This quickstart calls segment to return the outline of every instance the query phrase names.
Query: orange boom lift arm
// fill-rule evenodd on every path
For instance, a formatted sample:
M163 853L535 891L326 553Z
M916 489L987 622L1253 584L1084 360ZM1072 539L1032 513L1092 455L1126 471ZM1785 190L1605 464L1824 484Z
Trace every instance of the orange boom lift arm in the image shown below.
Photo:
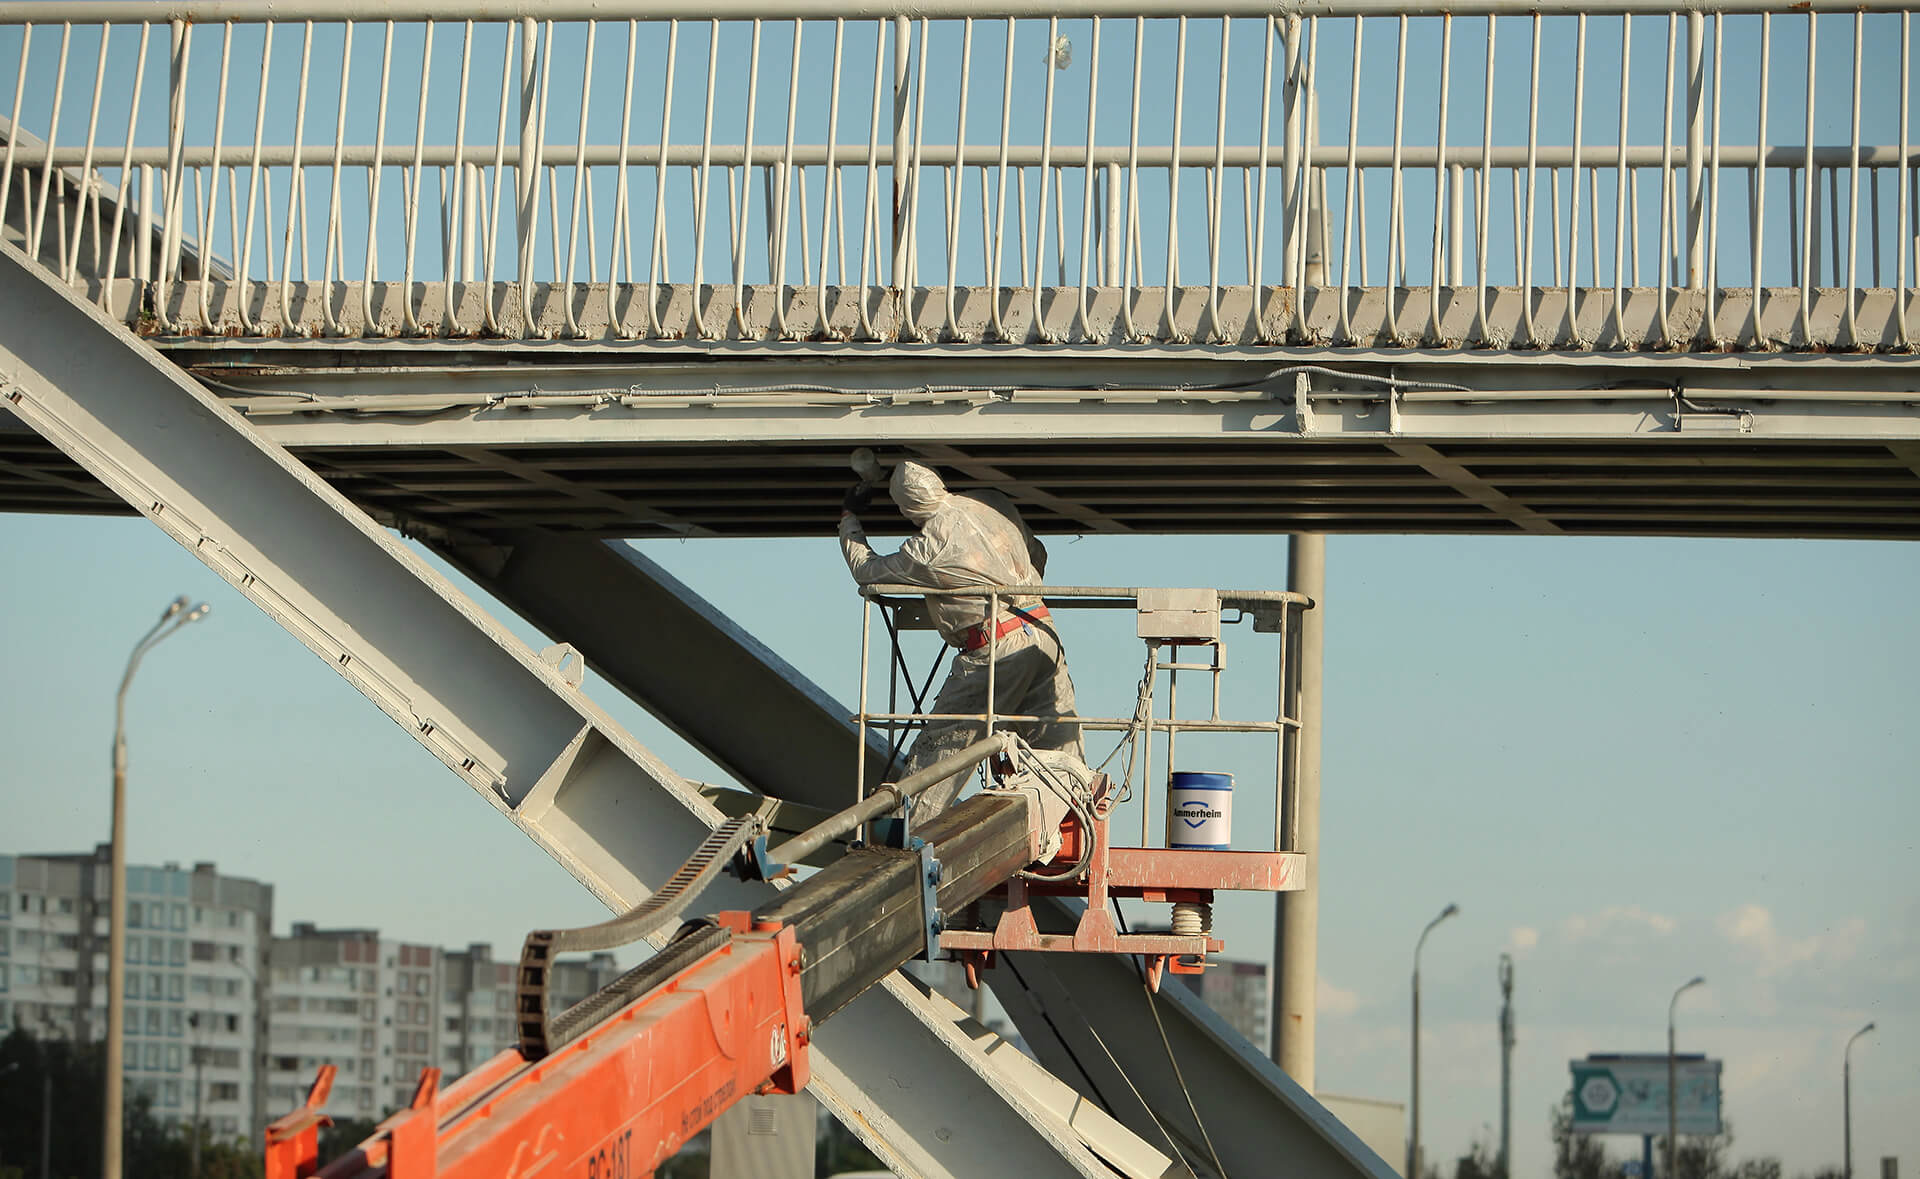
M363 1145L321 1170L317 1164L317 1132L329 1120L319 1112L332 1085L333 1067L323 1068L302 1109L276 1121L267 1133L266 1179L490 1179L537 1174L587 1179L643 1179L737 1100L752 1093L797 1093L807 1084L809 1028L802 1006L801 953L793 928L732 911L663 950L659 984L533 1064L515 1049L503 1052L443 1091L437 1069L425 1070L409 1108L390 1116Z

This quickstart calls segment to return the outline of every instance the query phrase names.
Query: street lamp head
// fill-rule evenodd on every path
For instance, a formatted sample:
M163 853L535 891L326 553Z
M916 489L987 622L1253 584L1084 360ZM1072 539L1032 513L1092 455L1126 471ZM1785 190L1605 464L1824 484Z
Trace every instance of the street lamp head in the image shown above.
M170 602L161 615L161 620L165 621L172 618L188 606L189 598L185 595L180 595Z
M182 623L191 623L203 619L210 611L210 607L206 602L201 602L193 607L186 616ZM186 600L182 597L181 601Z
M1459 906L1455 903L1448 903L1440 915L1440 919L1445 919L1457 915L1460 911Z
M1706 982L1705 976L1695 976L1684 985L1683 989L1689 989L1693 987L1704 985Z
M1873 1022L1868 1022L1857 1034L1863 1035L1872 1031L1875 1030L1876 1024Z

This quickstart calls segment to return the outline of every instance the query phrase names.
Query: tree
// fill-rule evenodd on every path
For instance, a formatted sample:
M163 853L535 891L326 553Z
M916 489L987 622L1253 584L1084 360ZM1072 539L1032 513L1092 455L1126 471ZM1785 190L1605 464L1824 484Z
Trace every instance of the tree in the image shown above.
M318 1161L323 1166L342 1156L373 1135L378 1123L372 1119L342 1118L334 1121L332 1125L320 1128L318 1139Z
M1472 1142L1467 1153L1460 1156L1455 1165L1454 1179L1506 1179L1506 1172L1501 1166L1494 1147L1486 1136L1478 1134Z
M1557 1179L1616 1179L1619 1165L1611 1160L1595 1135L1574 1132L1572 1128L1572 1101L1570 1093L1552 1110L1550 1126L1554 1149L1553 1173Z
M40 1174L43 1108L50 1094L55 1131L51 1136L47 1173L60 1176L99 1175L104 1055L101 1045L37 1039L19 1027L0 1042L0 1177L13 1168L28 1176ZM191 1179L191 1143L185 1127L154 1117L149 1097L134 1091L128 1095L124 1113L126 1179ZM251 1179L259 1174L261 1161L247 1142L210 1140L202 1138L200 1179Z

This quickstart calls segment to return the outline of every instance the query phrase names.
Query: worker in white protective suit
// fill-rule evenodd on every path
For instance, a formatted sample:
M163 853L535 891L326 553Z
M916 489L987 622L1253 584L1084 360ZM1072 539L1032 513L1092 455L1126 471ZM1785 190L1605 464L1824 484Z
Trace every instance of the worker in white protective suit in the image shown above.
M958 494L949 492L935 470L906 460L895 467L889 486L892 499L918 531L895 554L877 555L869 545L856 512L865 508L871 484L862 484L848 494L839 522L840 543L854 580L860 585L901 584L942 590L975 586L1039 584L1045 568L1045 549L1024 524L1014 506L997 492ZM993 713L1050 718L1041 722L1010 725L1036 749L1059 750L1085 760L1072 685L1062 647L1045 605L1037 595L1002 598L996 618L987 619L989 597L981 596L938 596L927 599L931 618L944 640L959 652L930 712L937 714L985 714L988 710L989 652L993 659ZM933 721L923 730L910 751L902 777L961 749L985 735L983 721ZM963 773L926 789L914 802L914 819L922 824L951 805L970 775Z

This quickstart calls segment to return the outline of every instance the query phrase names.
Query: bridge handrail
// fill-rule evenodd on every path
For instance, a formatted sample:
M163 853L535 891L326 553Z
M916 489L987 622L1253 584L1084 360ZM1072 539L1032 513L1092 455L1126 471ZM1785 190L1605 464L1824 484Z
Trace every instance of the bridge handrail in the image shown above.
M800 20L961 19L1220 18L1396 17L1400 16L1663 15L1683 13L1743 15L1911 11L1911 0L976 0L390 0L310 0L306 5L275 0L10 0L0 4L0 24L39 23L231 22L452 21Z
M0 114L10 129L0 165L0 222L18 227L29 250L124 321L161 335L555 337L603 340L1222 345L1911 349L1919 150L1910 127L1913 0L1360 0L1350 3L1255 0L998 0L993 4L523 1L22 0L0 4ZM1815 111L1851 110L1846 142L1817 141ZM1776 95L1806 112L1768 129ZM1819 45L1852 51L1851 70L1822 62ZM1663 111L1651 143L1635 100ZM1774 58L1805 72L1774 86ZM1409 83L1409 37L1421 64Z

